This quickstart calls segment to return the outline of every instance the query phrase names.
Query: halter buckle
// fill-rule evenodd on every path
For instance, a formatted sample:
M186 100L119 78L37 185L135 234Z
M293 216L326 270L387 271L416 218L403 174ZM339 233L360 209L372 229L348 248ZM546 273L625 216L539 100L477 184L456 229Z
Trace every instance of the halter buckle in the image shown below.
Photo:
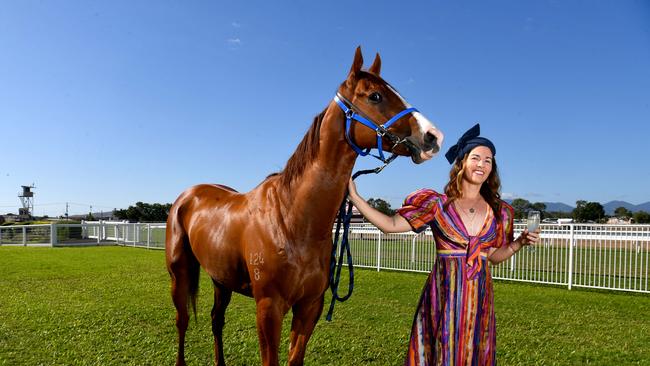
M352 119L355 113L352 109L353 108L349 108L345 113L346 118L351 119Z

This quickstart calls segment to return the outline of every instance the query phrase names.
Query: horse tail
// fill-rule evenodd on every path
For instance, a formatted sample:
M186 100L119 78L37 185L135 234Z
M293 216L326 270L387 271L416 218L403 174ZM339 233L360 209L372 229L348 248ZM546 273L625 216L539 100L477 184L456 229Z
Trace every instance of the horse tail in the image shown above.
M188 299L196 320L196 300L198 296L200 271L200 265L193 252L190 244L188 235L183 223L183 218L184 194L171 207L168 218L166 228L166 257L167 267L172 279L172 295L177 311L182 311L186 313L188 310L187 305Z

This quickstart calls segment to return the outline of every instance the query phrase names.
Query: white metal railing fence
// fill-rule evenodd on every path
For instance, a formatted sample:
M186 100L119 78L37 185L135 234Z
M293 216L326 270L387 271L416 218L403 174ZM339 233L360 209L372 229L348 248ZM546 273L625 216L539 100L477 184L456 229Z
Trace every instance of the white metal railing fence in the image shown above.
M541 240L537 245L524 248L507 261L490 268L493 278L507 280L560 285L571 287L584 287L650 293L650 225L542 224ZM118 245L158 249L163 249L165 240L165 223L134 223L97 221L78 224L60 224L13 226L0 226L0 245L39 246L106 245ZM370 224L351 224L349 236L355 266L359 267L417 272L429 272L433 267L436 257L435 245L430 228L421 233L384 234ZM515 238L524 228L524 224L515 224Z
M151 249L164 249L165 245L165 235L166 223L138 223L116 222L101 222L85 222L85 224L93 225L92 229L88 231L88 237L97 239L99 241L106 241L113 242L119 245L148 248Z
M33 225L0 226L0 245L27 246L77 246L100 245L120 245L140 247L155 249L164 249L165 223L135 223L95 221L97 222L84 222L80 224L64 224L60 223Z
M88 233L88 238L95 238L98 240L114 242L119 245L155 249L165 249L165 223L138 223L116 222L101 222L87 222L87 224L92 224L93 228Z
M562 285L567 286L570 290L573 286L650 293L650 225L542 224L541 240L537 245L525 247L507 261L490 267L492 277L496 279ZM430 228L421 233L384 234L371 225L351 225L349 237L355 265L361 267L421 272L430 272L435 261L435 245ZM525 224L515 224L515 238L525 229Z

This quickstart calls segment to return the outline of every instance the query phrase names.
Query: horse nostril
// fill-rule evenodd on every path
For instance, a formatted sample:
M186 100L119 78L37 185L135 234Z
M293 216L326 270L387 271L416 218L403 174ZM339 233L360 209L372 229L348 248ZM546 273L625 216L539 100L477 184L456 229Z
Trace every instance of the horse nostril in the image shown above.
M425 134L424 138L424 142L427 144L433 144L435 143L437 138L436 137L434 134L428 131Z

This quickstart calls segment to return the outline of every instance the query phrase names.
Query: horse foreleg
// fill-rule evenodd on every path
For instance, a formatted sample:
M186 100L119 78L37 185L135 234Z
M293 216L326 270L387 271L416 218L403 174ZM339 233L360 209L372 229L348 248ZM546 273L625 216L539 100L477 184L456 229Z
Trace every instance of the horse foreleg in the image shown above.
M293 317L290 338L289 359L288 364L291 366L299 366L303 365L306 348L308 342L318 320L322 312L324 298L322 297L312 302L302 303L298 303L293 306Z
M214 290L214 303L211 314L212 318L212 330L214 337L214 343L215 361L217 366L221 366L225 365L223 350L222 332L225 321L225 312L231 298L232 291L215 283Z
M256 314L257 322L257 327L262 363L265 366L274 366L278 365L278 355L280 340L282 323L282 319L288 308L283 300L279 298L264 297L256 300L257 304L257 310Z

